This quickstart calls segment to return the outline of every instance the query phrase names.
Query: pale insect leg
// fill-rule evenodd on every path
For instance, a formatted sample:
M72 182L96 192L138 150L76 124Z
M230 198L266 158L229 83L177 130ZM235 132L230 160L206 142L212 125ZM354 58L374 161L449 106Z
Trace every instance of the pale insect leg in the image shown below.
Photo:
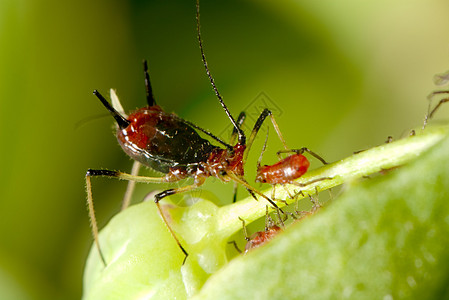
M434 114L442 104L449 101L449 98L444 98L441 100L439 102L433 109L434 110L431 110L431 106L432 100L435 95L444 94L449 94L449 91L437 91L433 92L427 97L429 101L428 110L428 111L425 117L424 122L422 129L426 129L425 128L427 124L428 120L432 118Z
M89 212L89 216L92 232L93 237L101 259L105 266L106 265L106 261L102 252L100 246L98 235L98 227L96 219L93 198L92 194L92 190L91 177L96 176L94 177L101 176L110 177L125 180L130 180L138 182L151 183L160 183L167 182L166 177L151 177L137 176L116 171L102 170L95 170L89 169L86 174L86 184L87 200L87 204Z

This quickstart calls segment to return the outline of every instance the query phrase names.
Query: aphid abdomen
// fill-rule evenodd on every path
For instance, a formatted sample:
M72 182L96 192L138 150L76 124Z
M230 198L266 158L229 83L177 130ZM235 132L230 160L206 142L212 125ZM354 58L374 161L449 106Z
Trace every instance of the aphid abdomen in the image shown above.
M288 183L291 181L300 177L307 172L308 168L310 164L306 157L301 154L293 154L281 160L277 163L273 165L264 165L257 170L256 182L260 182L274 184L279 184Z
M152 106L140 109L129 116L130 125L123 129L119 129L117 133L118 140L124 151L132 158L146 166L166 174L173 168L191 167L196 165L200 162L206 161L210 153L216 146L211 145L210 142L200 137L198 133L191 127L173 114L169 114L162 111L159 106Z
M282 230L279 226L275 225L264 231L256 232L250 239L247 243L245 247L245 253L246 253L250 250L261 246L268 242Z

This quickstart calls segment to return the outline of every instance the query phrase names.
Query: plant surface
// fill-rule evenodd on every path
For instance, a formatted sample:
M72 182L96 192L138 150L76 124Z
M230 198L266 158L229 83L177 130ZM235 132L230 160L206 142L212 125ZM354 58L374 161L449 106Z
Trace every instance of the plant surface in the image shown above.
M307 298L329 299L333 298L380 299L415 298L440 299L449 297L447 285L449 274L449 174L449 148L448 127L428 128L419 134L361 152L345 159L309 172L297 182L304 182L323 177L333 178L317 182L303 189L305 195L346 183L351 187L314 216L290 226L270 243L245 255L230 260L226 251L228 239L243 226L239 217L249 223L265 215L266 201L255 201L249 198L227 206L218 207L206 199L201 199L189 207L179 207L166 203L164 209L182 243L189 253L186 263L182 265L184 257L158 215L154 203L144 202L133 206L115 216L100 234L100 243L108 266L102 265L97 249L92 248L87 263L84 281L84 299L215 299L294 299ZM279 187L276 197L292 202ZM383 174L366 179L359 179L379 172Z

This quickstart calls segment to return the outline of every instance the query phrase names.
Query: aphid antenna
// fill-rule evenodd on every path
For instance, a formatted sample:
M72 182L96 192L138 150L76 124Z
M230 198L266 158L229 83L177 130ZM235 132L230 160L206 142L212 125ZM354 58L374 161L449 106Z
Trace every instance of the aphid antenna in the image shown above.
M246 137L242 129L238 125L232 116L229 110L223 100L217 88L214 80L208 67L208 66L204 51L202 41L200 29L200 21L199 4L199 0L196 0L196 11L197 31L197 35L200 49L203 63L211 84L216 95L220 103L234 127L238 133L238 139L239 143L243 145L246 144Z
M94 90L93 93L102 103L108 111L109 111L116 121L119 127L119 128L123 129L129 126L130 122L125 118L116 110L115 110L109 102L96 90Z

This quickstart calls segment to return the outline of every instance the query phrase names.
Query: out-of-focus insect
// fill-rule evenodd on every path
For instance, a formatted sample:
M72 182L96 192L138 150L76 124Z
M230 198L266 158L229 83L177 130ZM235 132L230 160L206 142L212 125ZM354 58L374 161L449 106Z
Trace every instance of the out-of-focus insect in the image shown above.
M284 229L278 226L268 214L268 206L267 208L265 222L265 227L264 231L255 232L250 238L247 232L246 226L246 222L242 219L240 219L242 222L244 236L246 241L247 241L244 252L245 254L252 249L257 248L265 244L271 240L271 239Z
M226 143L208 131L172 113L167 113L157 104L153 95L149 77L147 64L144 60L144 70L147 106L137 110L126 117L110 104L96 89L94 94L114 118L117 124L116 136L124 152L133 159L143 165L167 175L160 177L149 177L102 169L89 169L86 174L87 199L93 236L101 257L106 266L106 261L100 248L91 187L91 177L101 176L145 183L158 183L175 182L189 177L194 179L193 184L184 187L168 189L155 195L154 200L163 220L179 247L185 255L185 260L188 254L175 235L160 206L159 201L167 196L192 190L202 185L207 177L215 177L225 182L231 181L243 185L254 198L258 195L267 200L277 211L281 211L275 202L249 185L244 178L244 165L249 150L264 120L269 116L275 122L271 112L267 108L262 112L255 124L248 142L241 126L245 117L245 113L241 113L236 121L223 101L208 67L202 44L199 16L199 4L198 0L196 5L197 35L203 63L213 89L221 105L233 126L233 132L230 143ZM224 147L224 149L212 144L198 134L198 130ZM231 145L237 139L236 145Z
M431 93L428 97L429 103L428 107L428 111L426 115L424 120L423 129L425 128L428 122L428 120L432 118L437 110L439 109L441 105L447 102L449 102L449 97L445 97L439 101L437 105L432 109L431 106L433 98L438 95L449 95L449 91L447 90L444 90L440 91L435 91Z
M245 219L239 218L242 222L242 228L245 239L247 242L245 246L244 254L253 249L261 246L265 244L278 234L283 231L284 225L285 220L279 219L277 224L270 216L268 212L268 206L267 208L265 220L265 226L264 231L255 232L254 234L249 237L247 232ZM317 196L308 195L312 205L311 209L307 211L299 210L298 207L298 201L296 201L295 207L293 212L285 212L286 217L290 216L296 222L302 220L307 217L313 215L319 211L323 207L319 201ZM243 253L238 247L235 241L230 241L229 244L233 244L236 250L240 253ZM315 192L318 192L317 187ZM301 194L303 192L298 192Z

